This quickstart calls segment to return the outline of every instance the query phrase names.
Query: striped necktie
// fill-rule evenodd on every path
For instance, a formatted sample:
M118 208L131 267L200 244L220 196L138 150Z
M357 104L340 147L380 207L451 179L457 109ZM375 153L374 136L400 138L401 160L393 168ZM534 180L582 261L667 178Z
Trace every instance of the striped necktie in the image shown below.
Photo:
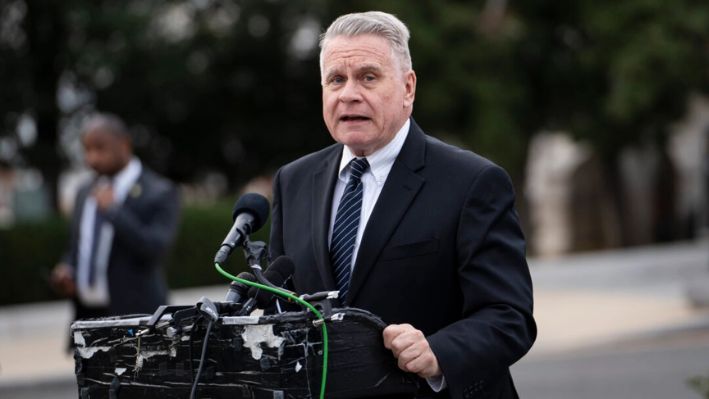
M336 285L339 291L339 297L344 299L349 289L355 240L360 222L363 189L360 177L369 166L367 158L355 158L350 163L350 177L338 207L334 224L330 248L330 256L334 271Z

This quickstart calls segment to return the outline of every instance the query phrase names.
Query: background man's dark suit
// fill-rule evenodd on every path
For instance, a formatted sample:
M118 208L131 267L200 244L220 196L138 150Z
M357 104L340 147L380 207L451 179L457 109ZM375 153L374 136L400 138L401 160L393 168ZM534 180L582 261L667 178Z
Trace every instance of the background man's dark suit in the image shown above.
M443 371L449 389L436 396L459 398L517 398L508 367L527 352L536 337L536 328L532 315L532 287L525 256L525 244L514 207L514 194L509 178L503 170L484 158L441 142L424 134L412 120L408 137L390 172L366 227L357 257L347 299L347 305L366 309L380 316L386 323L410 323L426 335ZM281 168L275 177L271 240L272 257L284 254L292 258L296 265L294 284L298 294L336 289L328 253L328 231L335 182L342 150L340 143L318 151Z
M167 303L167 288L161 264L176 232L179 218L179 197L175 185L151 171L144 166L138 179L129 191L124 203L111 208L105 213L105 217L114 226L114 235L108 265L109 302L108 313L114 315L137 313L151 313L159 306ZM78 192L73 215L70 249L65 260L69 265L78 265L77 261L82 210L86 199L93 187L89 183ZM76 318L93 317L91 312L74 299L76 310Z

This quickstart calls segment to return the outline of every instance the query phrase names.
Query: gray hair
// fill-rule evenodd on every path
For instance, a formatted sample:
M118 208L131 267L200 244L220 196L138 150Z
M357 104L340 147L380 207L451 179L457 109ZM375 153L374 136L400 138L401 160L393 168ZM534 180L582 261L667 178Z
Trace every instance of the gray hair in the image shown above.
M323 52L328 40L338 36L355 36L359 35L370 34L384 38L388 41L393 52L400 61L401 67L406 71L411 70L412 64L408 43L410 36L409 30L404 23L392 14L376 11L371 11L360 13L354 13L343 15L337 18L320 37L320 67L322 72L323 64Z

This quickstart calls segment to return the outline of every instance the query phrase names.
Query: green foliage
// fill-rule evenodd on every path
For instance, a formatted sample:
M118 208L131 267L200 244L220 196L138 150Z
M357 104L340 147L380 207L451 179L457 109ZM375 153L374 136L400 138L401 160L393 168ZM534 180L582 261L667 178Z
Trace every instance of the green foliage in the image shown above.
M704 398L709 399L709 377L705 376L694 376L687 381L689 386Z
M689 0L668 2L646 0L557 2L547 0L521 3L514 10L526 30L521 46L538 51L526 53L525 59L539 85L534 96L538 101L529 105L543 116L540 127L564 129L593 144L604 159L613 159L623 148L640 142L665 140L669 128L686 110L688 95L705 91L709 84L709 53L706 49L709 38L709 5Z
M209 170L225 170L233 186L268 169L274 168L299 154L323 145L329 139L323 132L319 112L308 112L319 100L317 65L313 56L302 59L288 58L290 41L299 27L300 2L272 3L245 1L233 6L214 3L200 7L188 2L152 2L134 1L129 4L102 3L91 8L89 21L97 21L77 28L78 36L85 39L75 50L76 64L81 65L90 55L96 57L89 67L81 70L77 78L95 87L97 104L99 108L112 110L132 122L146 125L143 153L150 154L147 161L177 180L190 180ZM187 21L183 31L167 27L163 16L167 14L185 15ZM114 79L104 87L95 86L95 75L103 67ZM85 44L93 44L97 51L85 52ZM215 25L215 20L224 21L222 25ZM110 46L115 41L123 45Z
M8 230L0 230L0 258L6 289L0 291L0 305L58 299L48 286L49 276L53 267L60 259L65 251L68 238L68 222L61 218L53 218L41 222L17 225ZM214 255L231 225L231 203L221 202L213 205L187 206L183 210L181 224L176 241L164 266L170 289L215 284L225 284L225 289L229 282L216 271L212 262ZM240 251L234 251L224 268L235 275L246 269L244 257ZM264 227L252 236L252 240L268 241L268 228Z
M65 251L65 246L69 235L67 225L64 219L57 217L40 222L17 225L8 230L0 230L0 267L2 271L5 289L0 290L0 305L41 300L52 298L52 293L49 287L49 276L52 268L59 260Z

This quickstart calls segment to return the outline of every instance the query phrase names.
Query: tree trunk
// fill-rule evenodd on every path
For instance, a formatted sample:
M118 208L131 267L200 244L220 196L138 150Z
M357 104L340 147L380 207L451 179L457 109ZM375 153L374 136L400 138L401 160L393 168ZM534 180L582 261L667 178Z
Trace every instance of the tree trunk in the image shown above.
M25 154L29 165L38 168L43 177L49 195L50 203L54 211L59 210L58 197L58 180L63 164L59 154L58 141L58 124L60 116L57 101L57 89L62 70L61 48L66 36L63 8L60 1L48 1L40 2L28 1L25 22L25 29L28 41L28 58L30 62L30 79L32 87L27 99L26 108L34 117L37 129L36 141L26 149Z

